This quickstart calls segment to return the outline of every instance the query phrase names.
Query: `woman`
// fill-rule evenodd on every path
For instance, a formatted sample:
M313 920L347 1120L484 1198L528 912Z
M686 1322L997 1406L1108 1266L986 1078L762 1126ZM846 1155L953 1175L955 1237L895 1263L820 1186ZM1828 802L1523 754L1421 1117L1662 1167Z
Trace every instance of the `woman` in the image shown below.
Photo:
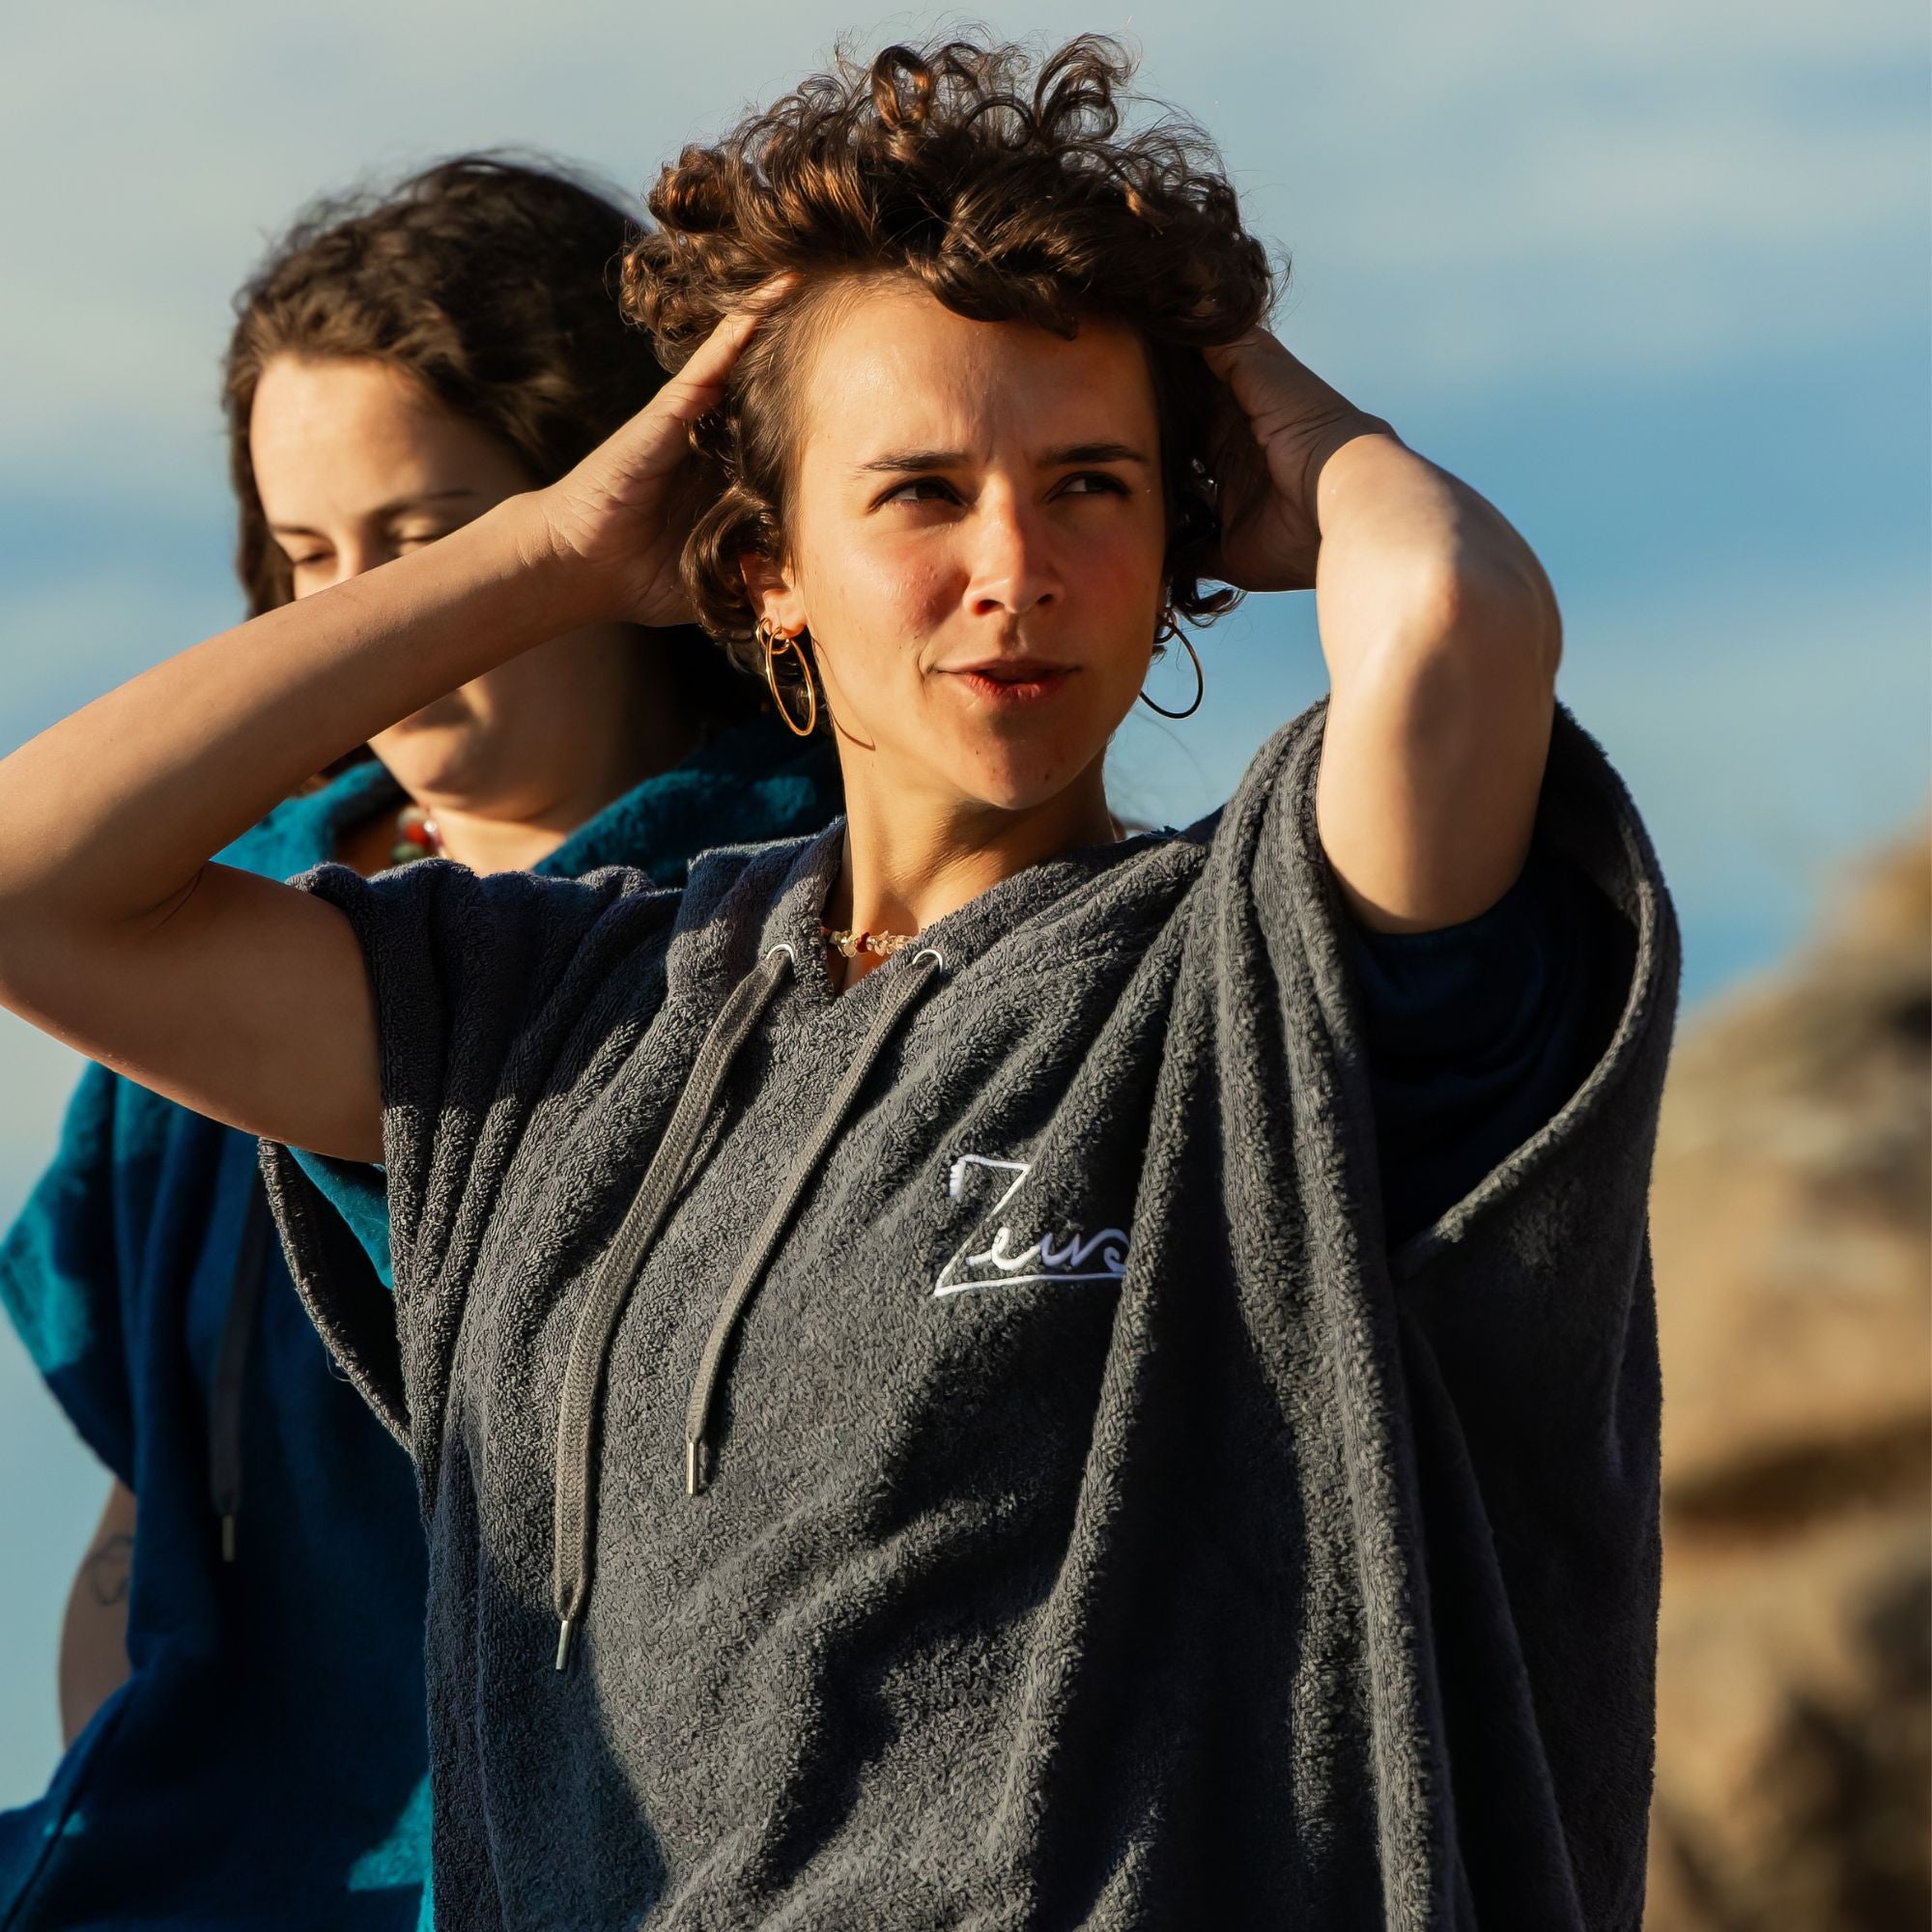
M1673 990L1674 932L1647 842L1602 757L1552 707L1556 610L1534 557L1492 508L1320 382L1261 328L1269 277L1204 139L1171 124L1122 132L1119 53L1079 41L1036 71L1023 51L963 43L829 72L665 173L626 295L677 374L643 414L554 488L508 501L438 546L164 664L0 764L0 999L205 1109L314 1155L384 1164L396 1266L392 1304L342 1291L354 1248L289 1156L270 1156L304 1293L367 1393L410 1431L430 1526L437 1908L453 1924L1634 1925L1640 1893L1656 1567L1656 1391L1642 1196ZM208 854L295 774L568 619L695 610L837 739L849 816L817 839L704 858L679 895L618 871L577 883L424 866L371 884L338 868L285 889L208 866ZM1157 643L1226 602L1203 578L1255 590L1316 585L1332 696L1262 750L1227 809L1186 832L1118 837L1100 769ZM247 1053L194 1018L211 984L246 1021Z
M0 1252L0 1291L58 1397L116 1478L63 1634L62 1694L70 1751L44 1800L0 1821L0 1915L9 1927L116 1923L414 1925L428 1850L421 1637L426 1557L409 1463L329 1361L289 1284L258 1178L256 1144L95 1067L76 1095L61 1155ZM242 295L224 380L244 584L255 611L276 610L437 541L497 502L555 478L650 397L663 376L619 312L611 274L627 224L610 202L560 173L470 158L433 168L384 200L327 206L300 223ZM273 810L229 851L227 862L276 879L332 858L369 873L435 848L483 873L520 867L564 872L622 860L671 883L699 844L816 828L834 806L834 777L691 639L609 621L571 628L373 736L375 755ZM368 1230L378 1265L387 1268L381 1212Z

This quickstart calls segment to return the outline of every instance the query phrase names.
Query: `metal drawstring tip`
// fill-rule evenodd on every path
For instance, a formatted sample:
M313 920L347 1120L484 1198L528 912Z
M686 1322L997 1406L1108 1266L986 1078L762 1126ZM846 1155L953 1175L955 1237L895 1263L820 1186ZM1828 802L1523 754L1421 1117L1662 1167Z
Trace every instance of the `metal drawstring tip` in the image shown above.
M222 1558L224 1564L232 1565L236 1560L237 1541L237 1520L233 1513L222 1515L220 1521L220 1536Z
M701 1439L690 1437L687 1444L687 1493L694 1496L698 1493L701 1486Z
M577 1621L575 1615L567 1615L560 1620L558 1641L554 1662L554 1670L560 1673L566 1671L569 1666Z

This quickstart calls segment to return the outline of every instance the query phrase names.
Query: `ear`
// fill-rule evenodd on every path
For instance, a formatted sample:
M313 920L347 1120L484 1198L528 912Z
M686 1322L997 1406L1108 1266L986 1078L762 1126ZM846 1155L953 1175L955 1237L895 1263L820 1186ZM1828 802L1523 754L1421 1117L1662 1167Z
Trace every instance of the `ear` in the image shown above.
M740 554L739 564L754 617L770 621L776 633L793 638L808 627L804 597L787 566L751 552Z

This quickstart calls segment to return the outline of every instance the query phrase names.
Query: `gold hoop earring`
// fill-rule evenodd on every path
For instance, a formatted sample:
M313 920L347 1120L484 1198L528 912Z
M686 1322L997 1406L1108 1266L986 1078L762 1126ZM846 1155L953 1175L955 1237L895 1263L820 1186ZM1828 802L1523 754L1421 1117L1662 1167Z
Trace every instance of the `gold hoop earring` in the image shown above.
M1170 710L1156 703L1142 690L1139 697L1150 709L1170 720L1182 720L1192 716L1200 707L1205 697L1205 673L1199 658L1191 641L1174 618L1171 610L1164 613L1156 635L1157 641L1165 635L1179 639L1186 650L1196 673L1197 693L1192 702L1184 710Z
M810 736L815 729L818 713L816 690L810 664L795 639L778 634L769 619L760 619L753 636L761 650L763 674L782 721L793 734L802 738ZM776 673L776 660L789 652L797 659L808 702L806 722L802 725L795 721L781 692Z

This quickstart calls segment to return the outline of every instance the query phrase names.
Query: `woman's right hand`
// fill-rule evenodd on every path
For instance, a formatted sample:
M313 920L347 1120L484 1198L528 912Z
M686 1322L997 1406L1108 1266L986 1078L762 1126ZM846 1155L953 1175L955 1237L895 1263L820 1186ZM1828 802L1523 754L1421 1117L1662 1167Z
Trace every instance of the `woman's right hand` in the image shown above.
M677 483L689 454L689 424L721 402L724 383L765 307L757 297L720 326L649 407L555 485L510 499L431 546L274 611L158 665L0 760L0 1004L170 1098L242 1130L354 1161L382 1157L382 1102L375 1008L359 947L346 918L319 897L209 861L311 774L352 746L563 629L608 617L667 626L686 614L678 566L689 507Z
M554 555L572 569L590 572L603 615L664 628L690 621L692 612L680 575L680 557L692 516L680 476L691 453L690 427L721 405L727 377L771 303L789 284L767 284L743 306L724 318L677 375L669 380L646 407L559 480L536 495Z

